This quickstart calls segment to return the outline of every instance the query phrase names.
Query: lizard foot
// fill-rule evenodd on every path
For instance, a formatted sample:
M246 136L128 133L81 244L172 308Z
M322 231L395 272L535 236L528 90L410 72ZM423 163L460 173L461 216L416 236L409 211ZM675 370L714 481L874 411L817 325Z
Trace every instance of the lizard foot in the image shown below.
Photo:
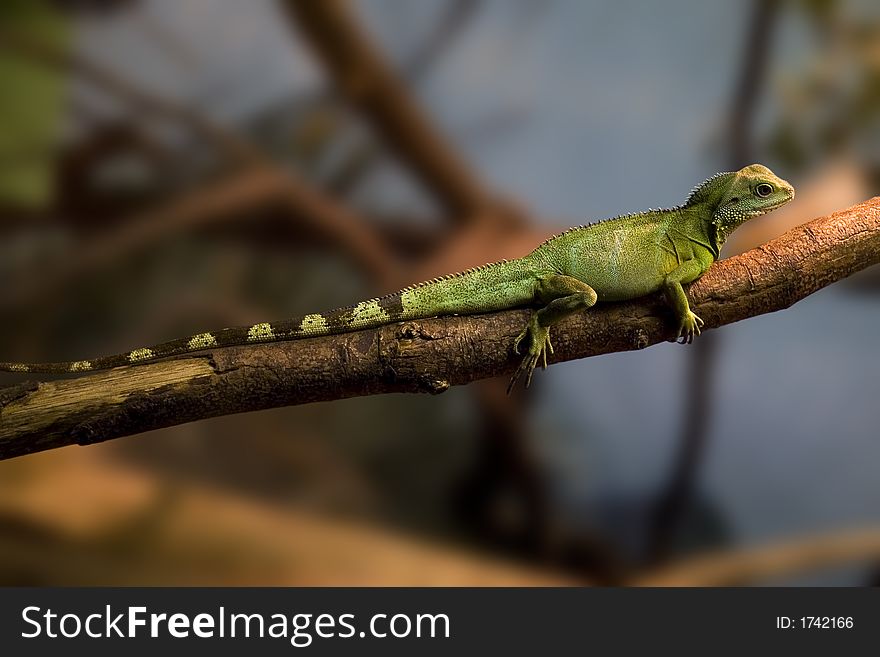
M507 395L511 392L518 380L525 374L525 388L529 387L534 370L540 360L542 360L542 369L547 369L547 352L553 355L553 348L550 338L549 327L542 326L537 322L537 317L533 316L527 325L514 341L513 349L515 354L520 354L520 345L528 336L528 349L521 362L511 379L507 389Z
M694 337L701 335L701 328L704 324L703 320L692 312L689 309L683 318L680 325L677 341L683 344L689 344L693 342Z

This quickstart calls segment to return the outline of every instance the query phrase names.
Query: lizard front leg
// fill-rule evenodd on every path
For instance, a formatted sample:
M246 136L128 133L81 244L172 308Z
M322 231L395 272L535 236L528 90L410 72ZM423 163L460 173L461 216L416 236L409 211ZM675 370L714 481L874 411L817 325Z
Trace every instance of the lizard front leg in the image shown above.
M694 258L683 263L666 276L664 289L668 303L672 306L678 325L678 336L683 344L693 342L694 337L701 335L700 327L704 324L703 320L693 313L690 309L687 297L681 284L692 282L701 276L707 267L698 259Z
M545 370L547 366L547 351L554 353L550 337L550 327L572 313L593 306L597 300L597 294L590 286L576 278L559 274L550 274L539 277L535 295L538 300L546 305L532 314L528 324L514 341L514 352L520 355L520 344L527 339L527 348L523 359L510 381L507 391L509 395L520 376L526 375L525 386L529 386L534 369L540 359Z

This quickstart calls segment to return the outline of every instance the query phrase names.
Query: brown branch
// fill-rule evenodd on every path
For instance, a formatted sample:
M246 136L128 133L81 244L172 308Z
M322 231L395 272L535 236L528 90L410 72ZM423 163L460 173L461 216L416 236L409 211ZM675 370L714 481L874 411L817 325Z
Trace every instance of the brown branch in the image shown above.
M176 224L182 227L211 220L214 212L224 217L233 216L226 204L232 199L263 202L266 191L271 191L272 199L281 201L291 212L291 216L337 241L345 252L384 286L397 276L397 262L377 232L358 215L291 172L282 170L269 161L261 150L236 131L219 124L197 110L144 90L91 59L0 27L0 49L15 53L51 67L70 71L140 110L182 124L246 168L241 177L210 186L180 199L175 199L159 211L150 211L123 228L80 250L84 255L84 264L72 264L73 268L84 271L109 258L119 259L128 253L124 247L140 247L139 239L149 236L154 237L174 231ZM23 291L15 291L16 299L27 299ZM64 280L68 270L63 269L56 280ZM260 186L272 189L260 191Z
M45 304L62 289L84 276L125 259L165 238L236 219L256 209L277 207L317 234L328 237L360 267L384 287L397 278L397 264L380 237L367 225L345 208L332 202L289 173L257 167L206 185L172 200L164 206L147 211L77 247L71 259L59 259L47 270L17 286L9 286L0 291L0 301L8 313L10 307Z
M779 23L782 8L780 0L752 0L750 21L742 54L742 58L725 130L727 137L728 163L731 171L748 165L752 160L753 147L752 140L753 127L761 93L769 66L775 31Z
M718 340L722 336L711 334L696 344L688 364L692 393L683 399L683 429L669 480L659 496L649 525L648 554L651 561L660 562L669 556L673 542L693 496L698 470L707 447L715 397L715 381L718 368ZM727 136L728 170L736 170L749 164L752 160L751 136L755 113L768 66L775 27L779 16L780 4L778 0L752 0L751 16L742 53L742 60L725 132Z
M199 112L189 107L147 92L94 61L70 50L5 28L0 28L0 49L26 57L45 66L71 72L137 109L181 123L210 143L218 147L233 159L241 162L254 163L263 161L262 153L252 144L235 133L217 124Z
M467 220L490 205L490 199L477 177L437 131L366 34L358 25L346 3L339 0L328 0L320 2L302 2L295 0L284 0L283 4L313 48L344 96L372 122L388 143L447 208L454 219Z
M71 444L86 444L219 415L304 403L391 392L442 392L449 387L511 372L517 362L509 347L528 317L528 311L520 309L491 314L413 321L366 331L291 342L222 349L209 354L120 368L79 378L0 389L0 459ZM711 328L786 308L821 288L880 261L880 196L804 225L763 246L716 264L690 290L695 310ZM639 349L673 338L666 308L656 296L639 301L605 305L570 318L555 329L555 362L618 351Z
M869 528L791 540L783 543L737 551L705 555L684 559L679 562L636 577L627 583L642 586L736 586L765 583L770 579L813 572L826 568L880 560L880 528Z

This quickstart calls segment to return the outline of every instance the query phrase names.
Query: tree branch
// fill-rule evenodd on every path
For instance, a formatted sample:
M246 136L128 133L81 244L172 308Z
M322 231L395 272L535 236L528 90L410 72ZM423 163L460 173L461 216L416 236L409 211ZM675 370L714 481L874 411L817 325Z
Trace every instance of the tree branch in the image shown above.
M692 393L683 399L683 429L669 480L660 495L649 523L648 553L650 561L659 562L667 558L695 490L694 483L708 443L716 391L715 387L718 369L718 335L710 335L697 343L689 359L689 379L692 383ZM734 96L731 103L726 129L728 157L727 171L737 170L753 161L751 143L755 113L768 66L773 34L780 12L780 3L776 0L753 0Z
M0 459L72 444L86 444L219 415L290 405L391 392L442 392L451 386L512 372L518 362L509 347L528 317L528 310L520 309L490 314L412 321L360 332L290 342L221 349L208 354L120 368L71 380L23 384L0 390ZM788 307L821 288L880 261L880 196L804 225L752 251L717 263L689 289L695 310L711 328ZM568 319L554 331L555 362L618 351L639 349L674 338L667 311L658 296L632 302L604 305Z
M364 113L396 152L447 208L455 219L467 220L490 205L489 196L478 181L478 177L448 145L409 93L404 84L393 72L379 51L356 22L347 3L341 1L303 2L284 0L282 4L305 36L347 100Z
M804 537L769 545L686 558L679 562L637 576L626 583L639 586L698 586L702 587L751 585L765 583L771 579L816 572L822 569L862 562L876 561L880 556L880 528L871 527L844 531L832 534Z
M344 206L337 204L292 174L263 167L252 167L234 175L210 182L177 197L160 206L131 217L128 221L77 246L70 258L51 263L44 272L17 285L0 290L0 303L7 312L14 307L52 304L59 291L85 276L149 248L162 240L210 225L218 225L260 208L277 207L296 220L297 224L331 240L357 265L378 281L383 288L398 278L397 260L372 228Z
M121 76L82 55L6 28L0 28L0 49L29 58L48 67L72 72L137 109L149 112L157 116L176 121L185 125L208 142L216 145L232 159L242 163L258 163L264 161L262 153L248 141L219 125L192 108L144 91Z
M0 49L29 58L46 66L70 71L137 109L185 126L243 167L243 173L172 200L164 208L148 211L134 220L132 226L125 226L80 250L89 252L83 263L65 264L47 287L67 279L67 268L86 271L103 261L121 258L128 253L124 248L146 246L138 241L142 237L163 235L177 230L176 225L210 222L215 212L226 217L233 215L226 208L226 202L240 200L245 204L277 199L289 210L292 218L311 227L337 241L344 252L384 285L395 279L399 271L395 258L375 229L351 209L328 196L292 171L286 171L271 162L261 150L238 132L220 124L193 108L144 90L89 58L0 27ZM12 304L20 301L29 290L11 292Z

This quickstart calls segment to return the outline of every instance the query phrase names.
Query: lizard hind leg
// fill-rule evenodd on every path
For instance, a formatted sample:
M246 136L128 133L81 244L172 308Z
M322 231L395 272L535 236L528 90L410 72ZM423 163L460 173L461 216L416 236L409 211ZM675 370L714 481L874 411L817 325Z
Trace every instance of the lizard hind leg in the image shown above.
M525 387L529 387L534 370L540 360L544 370L547 366L547 352L553 355L553 348L550 336L550 327L570 314L593 306L597 300L596 292L590 286L576 278L557 274L539 277L536 297L546 305L532 314L527 325L514 341L513 349L516 354L521 354L521 346L525 343L522 361L510 380L507 390L509 395L519 379L525 376Z

